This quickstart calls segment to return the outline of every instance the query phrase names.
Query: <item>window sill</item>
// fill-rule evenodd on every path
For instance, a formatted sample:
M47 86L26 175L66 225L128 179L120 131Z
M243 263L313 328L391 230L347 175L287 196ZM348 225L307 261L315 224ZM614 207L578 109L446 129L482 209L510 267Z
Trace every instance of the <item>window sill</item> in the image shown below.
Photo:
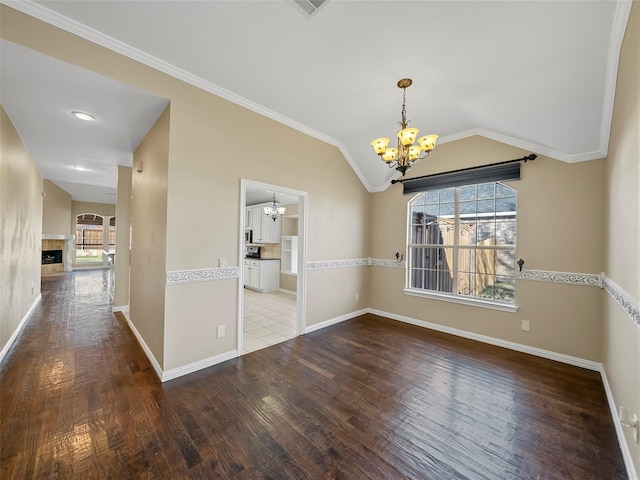
M403 292L407 295L439 300L466 305L492 309L513 313L517 312L519 306L473 298L457 296L442 293L428 292L423 290L403 289Z

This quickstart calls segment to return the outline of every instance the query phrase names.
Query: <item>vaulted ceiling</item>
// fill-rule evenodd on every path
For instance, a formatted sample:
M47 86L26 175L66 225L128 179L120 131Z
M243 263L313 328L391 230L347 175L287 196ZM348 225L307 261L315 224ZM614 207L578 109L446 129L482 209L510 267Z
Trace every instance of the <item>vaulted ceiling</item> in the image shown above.
M631 1L358 1L328 0L310 16L294 1L20 1L2 1L8 5L105 46L339 147L368 191L384 190L394 174L372 151L369 141L380 136L394 137L399 119L403 92L396 87L397 80L408 76L415 82L407 91L407 117L422 133L438 133L440 144L473 135L481 135L570 163L606 157L619 52L630 9ZM152 117L165 100L137 91L141 118ZM14 90L5 88L7 69L21 69L21 59L2 60L2 104L15 95ZM48 161L44 143L30 147L37 163ZM103 85L115 94L133 95L129 86ZM98 143L88 147L100 164L106 164L98 150L108 147ZM22 106L6 108L13 121ZM70 176L68 182L81 182L83 177Z

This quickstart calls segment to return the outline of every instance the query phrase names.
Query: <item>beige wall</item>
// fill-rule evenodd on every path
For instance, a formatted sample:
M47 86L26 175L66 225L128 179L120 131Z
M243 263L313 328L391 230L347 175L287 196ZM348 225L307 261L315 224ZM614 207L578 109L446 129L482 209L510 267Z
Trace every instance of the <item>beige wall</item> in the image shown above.
M238 266L238 258L241 178L271 184L308 193L308 259L341 259L366 257L368 194L338 149L217 97L190 86L161 94L171 100L170 154L167 217L167 271L218 267L218 258L228 258L230 266ZM227 332L235 332L237 328L238 304L237 297L222 294L238 287L238 279L222 279L199 285L167 286L167 332L174 329L174 324L187 331L208 333L198 336L194 333L191 341L166 348L173 355L165 360L169 369L193 361L193 352L202 352L206 359L228 351L229 337L217 338L213 333L213 326L224 324ZM339 289L334 302L319 302L316 310L307 316L308 320L324 320L351 312L346 289ZM328 286L321 282L309 283L307 298L323 298L327 289L346 284L339 271L327 274ZM233 139L240 124L243 132L250 132L252 141L239 151ZM176 341L167 336L166 345ZM214 305L211 299L225 299ZM291 147L283 150L281 144Z
M166 269L170 271L217 267L218 258L228 258L230 266L237 266L239 241L240 178L244 178L308 192L308 260L360 258L368 256L368 194L338 149L136 62L1 5L2 10L0 35L5 39L129 84L170 100L171 110L168 171ZM237 289L237 279L207 282L209 290L196 304L198 313L184 328L198 332L200 324L209 322L207 298L220 298L219 292L230 290L224 283L232 281ZM351 303L347 289L341 289L334 305L318 302L312 318L327 319L335 314L348 314ZM310 283L308 298L323 297L324 282L335 285L345 281L339 271L333 271ZM227 333L237 328L237 299L227 298L223 307L219 307L224 316L215 322L225 322ZM180 349L172 349L174 357L166 364L178 365L191 358L189 341ZM226 339L209 338L208 356L219 354L227 347ZM171 296L171 312L196 308ZM134 318L134 292L135 284L132 259L130 312ZM168 319L168 329L184 321L184 316ZM246 142L246 137L236 138L239 124L244 135L250 131L252 142ZM365 291L364 275L358 275L359 286L350 286ZM241 149L235 148L239 143L246 146ZM194 291L201 292L200 287L193 286ZM134 173L134 204L136 197ZM193 234L194 228L199 228L198 234Z
M299 223L298 219L299 213L299 207L297 203L284 205L286 209L285 213L282 218L282 222L281 233L282 236L299 236L298 227Z
M115 307L121 308L129 305L129 278L130 274L131 212L132 182L132 168L119 165L117 177L116 218L116 250L114 270L115 278L113 305Z
M134 169L132 180L131 218L132 222L130 281L130 319L152 353L161 368L165 369L165 307L167 203L167 170L169 158L169 139L170 107L167 107L158 119L134 153L134 166L142 162L143 168L141 172Z
M75 235L75 220L77 215L88 213L104 216L115 216L116 213L115 204L76 201L72 201L71 208L71 220L74 230Z
M625 291L635 301L637 309L640 298L640 94L640 4L634 1L621 52L606 173L605 258L604 273ZM616 404L627 407L640 416L640 325L635 324L610 295L604 292L603 337L603 363ZM640 475L640 445L633 440L630 428L624 428L626 441L637 471Z
M72 202L70 194L49 180L45 179L43 185L44 196L43 199L43 207L42 230L43 234L57 234L70 235L75 234L70 223Z
M279 288L286 291L291 292L297 292L297 282L298 276L290 274L284 274L280 274Z
M597 288L518 280L516 297L517 313L511 313L404 295L405 270L371 266L370 306L376 309L500 339L594 361L600 361L600 313L602 306L601 290ZM603 267L603 238L602 225L604 200L602 180L605 170L604 161L600 160L574 164L569 164L540 156L535 161L522 164L522 180L509 183L518 193L517 256L523 258L527 269L599 274ZM482 137L473 137L439 146L429 159L415 166L411 177L517 158L529 153ZM407 203L413 196L402 196L402 185L396 184L383 192L372 195L372 211L376 212L372 220L372 257L390 259L398 251L406 254L406 233ZM531 333L520 330L521 320L530 320Z
M0 351L4 352L8 342L40 293L40 275L42 228L42 202L43 180L35 164L3 107L0 104Z
M310 270L307 274L307 289L310 293L307 297L307 327L318 323L336 318L348 313L355 312L371 305L369 298L369 289L370 267L339 267L341 268ZM359 300L355 300L355 294L359 294Z

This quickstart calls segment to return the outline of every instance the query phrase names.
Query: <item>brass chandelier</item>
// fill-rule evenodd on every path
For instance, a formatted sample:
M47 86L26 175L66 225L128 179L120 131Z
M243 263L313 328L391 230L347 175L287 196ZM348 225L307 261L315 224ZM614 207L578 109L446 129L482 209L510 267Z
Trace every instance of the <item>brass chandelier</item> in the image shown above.
M417 128L408 128L410 122L406 118L406 89L412 85L412 79L406 78L398 81L397 86L403 90L402 118L399 124L401 128L397 133L398 141L397 148L389 147L390 139L384 137L375 139L371 143L374 150L390 168L394 168L402 173L403 177L408 170L420 160L426 158L435 147L438 135L432 134L426 135L417 139L417 144L414 144L419 131Z

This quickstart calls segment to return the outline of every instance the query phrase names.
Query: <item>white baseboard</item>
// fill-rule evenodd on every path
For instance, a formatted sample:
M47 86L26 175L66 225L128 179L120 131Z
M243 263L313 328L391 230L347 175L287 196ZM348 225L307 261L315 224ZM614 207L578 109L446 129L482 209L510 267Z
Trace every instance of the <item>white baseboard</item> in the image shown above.
M239 352L236 349L186 365L164 372L153 354L129 317L128 306L126 310L119 310L124 315L131 330L145 353L161 382L165 382L197 371L237 357Z
M162 381L163 372L160 366L155 357L146 343L129 317L129 313L127 309L127 312L122 311L122 312L131 330L145 353L157 375L160 380Z
M618 411L614 397L608 381L604 367L602 367L600 371L606 394L612 417L613 422L623 458L626 467L627 475L630 480L636 480L639 478L634 466L629 447L625 438L623 428L619 420Z
M161 381L163 382L174 379L223 362L238 357L238 351L236 349L230 351L179 367L164 372L161 376Z
M369 309L364 309L353 312L337 317L305 327L304 332L306 334L331 326L367 313L368 313Z
M113 306L112 309L113 312L121 312L126 316L124 317L128 317L129 311L129 305L124 305L120 306Z
M283 289L284 288L279 288L278 291L289 294L296 295L297 295L297 292L289 290Z
M485 343L553 360L591 370L600 372L603 364L592 361L530 346L462 330L408 317L374 309L366 309L370 313L402 322L453 335L474 340Z
M4 346L0 352L0 363L1 363L23 328L37 304L42 298L41 293L39 293L21 320L11 336Z

